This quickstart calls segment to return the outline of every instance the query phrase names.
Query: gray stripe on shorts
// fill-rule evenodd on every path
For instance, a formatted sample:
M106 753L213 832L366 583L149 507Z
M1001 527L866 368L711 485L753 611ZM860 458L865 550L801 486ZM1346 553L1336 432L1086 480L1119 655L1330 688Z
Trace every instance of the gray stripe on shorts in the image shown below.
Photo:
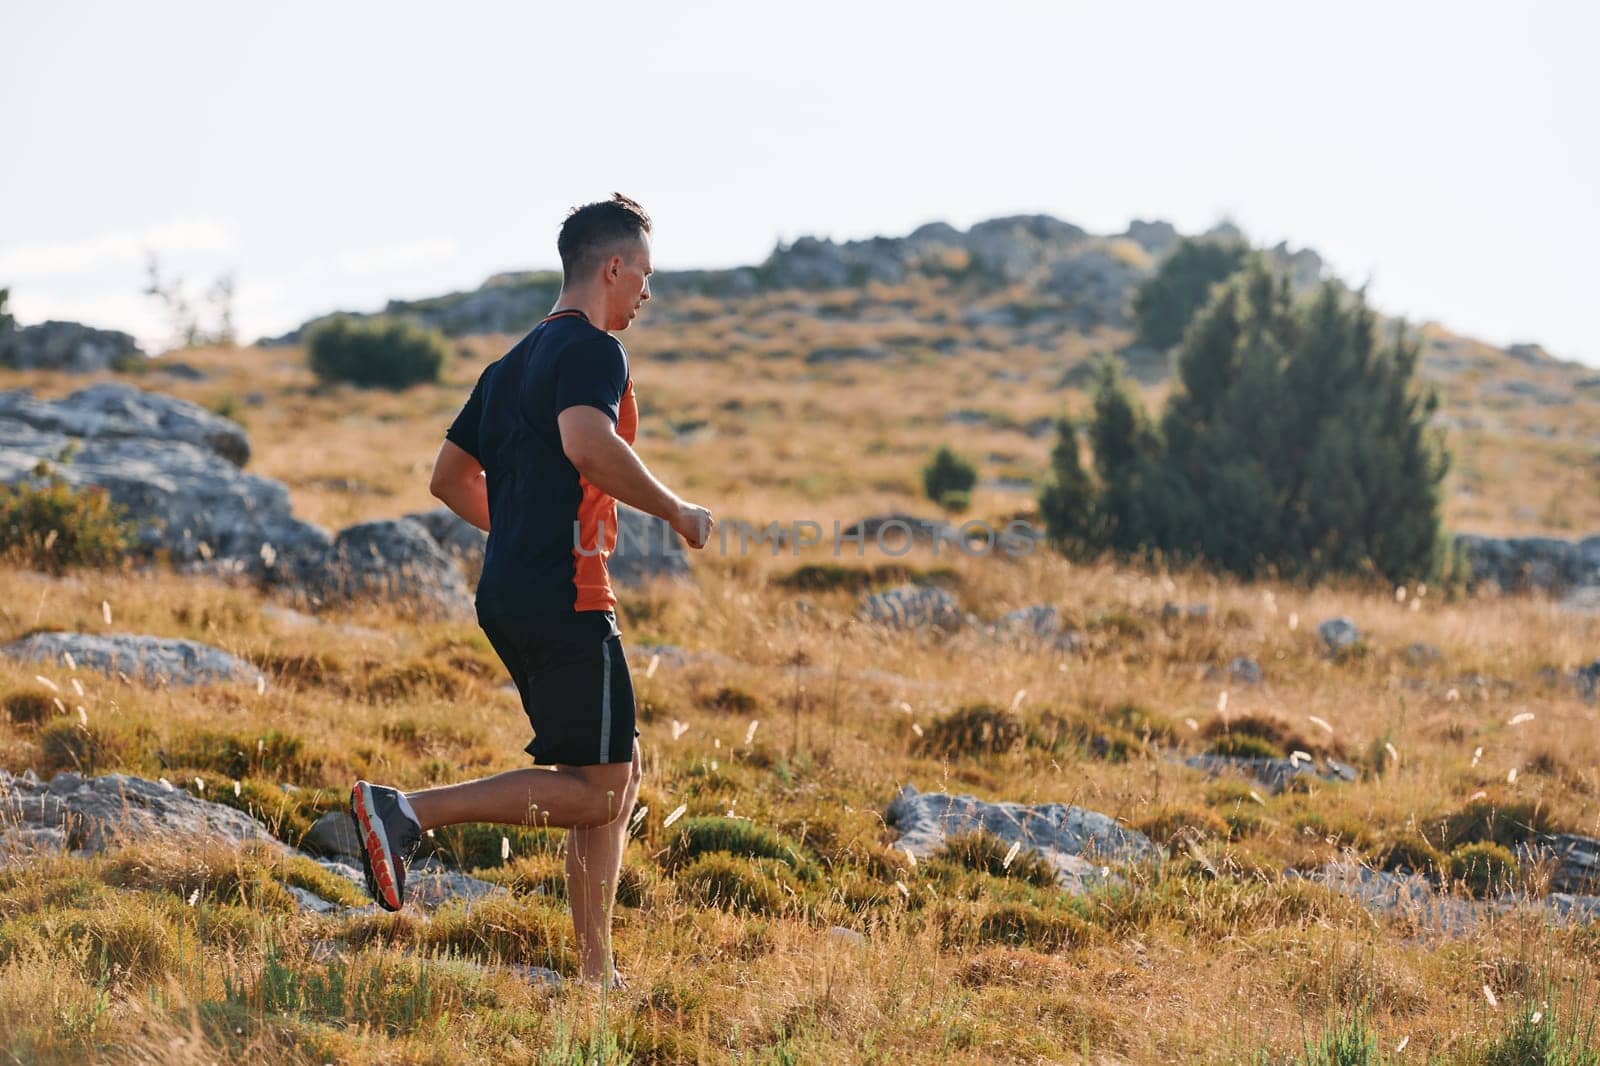
M611 702L611 660L608 643L602 642L603 665L602 678L601 727L601 736L598 762L606 763L609 759L611 720L612 715Z

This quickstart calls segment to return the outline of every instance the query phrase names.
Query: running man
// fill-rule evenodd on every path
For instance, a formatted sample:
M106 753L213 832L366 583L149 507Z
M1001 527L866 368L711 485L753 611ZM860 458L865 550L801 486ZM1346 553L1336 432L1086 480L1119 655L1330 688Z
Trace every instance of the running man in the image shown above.
M503 357L486 367L439 449L429 486L432 493L468 522L489 532L476 599L478 620L515 683L536 736L525 749L540 766L410 793L358 780L350 803L363 843L367 888L383 909L398 910L404 903L406 869L424 831L477 821L568 828L566 870L581 980L604 987L615 981L609 922L630 818L640 781L634 694L620 639L606 561L617 538L616 500L663 519L695 549L705 546L714 523L710 511L679 499L656 479L633 452L638 412L625 350L610 332L627 329L650 296L650 220L637 202L618 194L580 207L568 214L557 239L564 281L552 312Z

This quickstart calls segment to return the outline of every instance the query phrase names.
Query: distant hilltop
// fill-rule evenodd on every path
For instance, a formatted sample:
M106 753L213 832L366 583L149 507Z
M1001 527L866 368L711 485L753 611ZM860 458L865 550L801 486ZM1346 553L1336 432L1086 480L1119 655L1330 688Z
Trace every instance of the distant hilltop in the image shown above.
M1029 306L1070 328L1125 327L1132 293L1184 236L1169 222L1134 220L1124 233L1101 237L1049 215L1022 215L983 221L964 231L943 222L927 223L904 237L877 237L840 243L809 236L778 245L762 264L717 270L660 271L654 277L654 292L667 311L677 295L738 298L785 290L831 290L872 284L900 284L921 277L988 291L1017 287L1032 295ZM378 314L408 318L454 336L482 333L521 333L548 311L560 287L558 271L496 273L477 289L410 301L392 301ZM1288 271L1297 288L1312 285L1324 277L1324 264L1317 252L1280 245L1266 251ZM1210 240L1244 243L1245 237L1234 225L1223 223L1198 236ZM322 316L281 337L262 340L264 344L298 343L306 328L329 316Z

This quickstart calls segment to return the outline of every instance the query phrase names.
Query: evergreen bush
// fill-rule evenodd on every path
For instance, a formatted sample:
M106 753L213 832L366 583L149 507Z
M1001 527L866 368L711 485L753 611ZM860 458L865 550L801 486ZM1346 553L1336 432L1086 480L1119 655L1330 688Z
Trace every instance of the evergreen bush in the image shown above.
M448 350L443 335L399 319L380 319L364 320L339 315L314 327L306 339L310 368L320 381L326 383L343 382L366 388L377 387L398 390L417 384L437 381Z

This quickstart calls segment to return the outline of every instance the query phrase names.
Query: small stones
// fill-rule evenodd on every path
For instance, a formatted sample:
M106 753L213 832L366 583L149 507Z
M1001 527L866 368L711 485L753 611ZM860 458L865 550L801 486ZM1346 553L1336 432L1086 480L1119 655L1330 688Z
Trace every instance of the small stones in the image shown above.
M1330 654L1339 654L1355 646L1361 639L1361 633L1354 622L1344 617L1336 617L1324 621L1318 625L1318 633Z

